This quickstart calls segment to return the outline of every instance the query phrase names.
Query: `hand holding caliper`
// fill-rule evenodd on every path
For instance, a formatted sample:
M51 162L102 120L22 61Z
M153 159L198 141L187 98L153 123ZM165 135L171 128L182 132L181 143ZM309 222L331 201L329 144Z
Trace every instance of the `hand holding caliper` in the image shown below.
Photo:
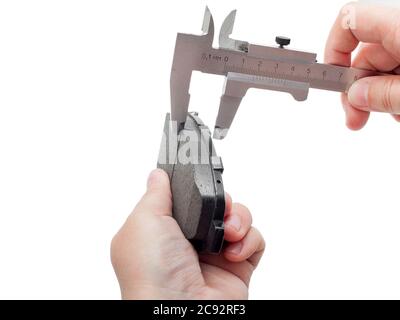
M368 120L371 111L391 113L396 120L400 121L400 8L392 8L385 6L368 5L357 3L352 3L343 7L333 27L326 45L325 56L325 62L331 64L354 67L392 73L386 76L362 78L351 86L348 93L342 95L343 105L346 113L347 125L352 130L362 129ZM354 20L348 28L343 28L343 23L350 14ZM352 61L352 53L358 46L362 42L360 49Z
M316 54L307 52L291 50L285 48L290 42L289 38L276 37L277 47L263 46L229 38L233 30L236 11L232 11L225 20L220 30L218 50L212 47L214 36L214 24L212 16L208 8L206 8L202 30L204 34L200 36L178 33L171 75L171 120L177 121L179 128L183 127L186 119L190 97L189 90L192 71L200 71L206 73L226 76L226 80L215 126L214 138L219 139L225 138L231 125L242 100L249 88L265 89L290 93L298 101L303 101L307 99L310 88L342 92L347 92L354 82L362 78L386 75L381 72L334 65L317 63Z

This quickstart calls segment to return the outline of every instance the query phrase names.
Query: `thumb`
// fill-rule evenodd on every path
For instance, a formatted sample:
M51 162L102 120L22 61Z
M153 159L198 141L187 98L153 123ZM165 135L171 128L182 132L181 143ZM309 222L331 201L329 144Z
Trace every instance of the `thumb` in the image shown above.
M134 213L151 214L161 216L172 216L172 196L170 186L169 177L164 171L160 169L156 169L150 173L147 183L147 191L134 209Z
M349 103L359 110L382 112L393 114L400 114L400 76L379 76L377 77L372 77L361 79L353 84L348 93Z

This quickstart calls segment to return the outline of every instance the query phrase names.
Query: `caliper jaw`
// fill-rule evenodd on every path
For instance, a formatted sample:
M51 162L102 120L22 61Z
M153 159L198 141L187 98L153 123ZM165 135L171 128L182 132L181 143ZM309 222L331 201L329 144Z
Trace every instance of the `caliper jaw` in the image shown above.
M286 92L290 94L298 101L304 101L307 99L310 86L309 83L273 78L236 73L228 73L225 83L217 117L213 137L220 140L226 137L242 100L250 88L262 89L266 89L274 91Z
M224 49L236 51L243 52L247 53L249 48L249 43L245 41L231 39L230 36L232 34L237 11L233 10L226 18L223 23L220 30L219 39L219 45L220 49Z
M215 126L213 138L221 140L226 137L242 100L250 88L266 89L274 91L286 92L292 95L298 101L303 101L307 99L310 87L309 82L293 81L276 78L229 72L226 77ZM230 38L234 26L236 14L236 10L233 10L226 18L222 25L219 36L219 45L220 49L235 51L244 53L250 56L255 55L260 57L265 56L272 57L275 55L281 59L283 51L279 48L274 48L254 45L247 42ZM316 54L302 52L298 52L297 57L300 60L311 63L315 62ZM291 56L285 57L289 60Z
M184 126L188 112L188 108L190 100L190 93L189 93L192 71L196 69L197 62L196 59L199 51L204 50L209 50L212 46L214 35L214 22L210 11L208 7L206 7L202 27L203 35L194 35L178 33L176 43L173 63L171 73L170 85L171 105L171 121L177 121L178 131L182 130Z

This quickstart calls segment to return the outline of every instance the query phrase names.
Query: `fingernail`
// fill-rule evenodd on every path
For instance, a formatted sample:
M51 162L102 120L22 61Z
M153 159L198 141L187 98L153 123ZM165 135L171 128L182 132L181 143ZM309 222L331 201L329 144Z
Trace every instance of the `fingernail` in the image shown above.
M232 254L236 255L240 254L240 253L242 249L242 242L238 242L234 244L232 244L232 245L228 247L227 252L231 253Z
M368 99L369 83L365 81L358 81L353 84L349 90L348 94L349 102L353 105L357 107L363 108L367 108L368 106Z
M239 231L241 227L241 221L239 216L237 215L230 215L225 223L233 228L237 231Z

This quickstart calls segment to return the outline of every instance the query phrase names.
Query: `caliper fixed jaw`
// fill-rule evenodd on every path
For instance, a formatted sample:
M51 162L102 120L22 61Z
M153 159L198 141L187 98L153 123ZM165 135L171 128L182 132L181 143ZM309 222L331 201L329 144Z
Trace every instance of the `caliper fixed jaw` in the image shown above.
M214 21L211 13L208 7L206 7L203 20L202 28L203 34L201 35L194 35L178 33L176 43L171 73L170 84L171 106L171 120L177 122L178 131L183 130L188 112L190 100L190 94L189 92L192 72L195 68L198 51L211 49L214 38Z

